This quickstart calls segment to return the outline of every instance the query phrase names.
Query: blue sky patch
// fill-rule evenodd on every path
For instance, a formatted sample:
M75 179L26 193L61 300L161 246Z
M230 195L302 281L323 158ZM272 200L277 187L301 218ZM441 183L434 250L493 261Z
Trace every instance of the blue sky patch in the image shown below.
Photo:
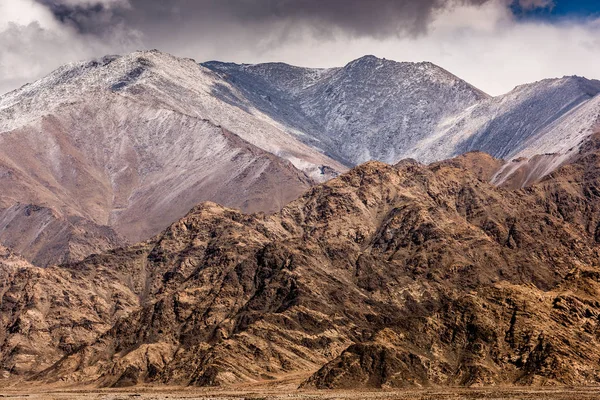
M532 10L525 10L515 1L511 7L517 17L527 19L535 19L556 20L566 18L595 18L600 17L600 0L554 0L555 5L551 8L543 8Z

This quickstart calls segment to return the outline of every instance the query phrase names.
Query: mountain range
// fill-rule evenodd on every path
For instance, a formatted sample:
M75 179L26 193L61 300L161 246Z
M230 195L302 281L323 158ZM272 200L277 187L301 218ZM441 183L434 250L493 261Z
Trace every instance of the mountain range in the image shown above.
M432 63L399 63L366 55L342 68L322 69L299 68L279 63L248 65L214 62L200 64L153 50L63 66L45 78L0 97L0 206L0 242L40 266L80 260L87 255L152 237L202 201L212 201L247 212L275 212L315 184L323 182L365 161L376 160L392 164L406 158L432 163L477 149L514 162L508 164L491 179L496 183L517 187L533 183L570 159L600 121L600 82L577 77L547 80L517 88L504 96L492 97Z
M600 238L600 138L593 136L578 153L576 159L527 189L514 190L496 187L487 181L502 162L480 151L426 166L410 160L393 166L373 160L310 190L275 214L245 214L210 202L199 205L159 235L146 242L87 258L82 262L44 269L32 266L6 249L1 253L0 363L3 377L16 383L23 379L50 384L120 387L142 384L215 386L279 380L291 375L303 377L301 387L332 388L382 388L454 385L597 385L600 380L598 348L600 301L598 242Z
M152 50L67 65L44 78L0 97L0 386L29 381L46 384L122 387L143 384L213 386L279 381L293 375L303 388L335 389L494 385L597 385L600 381L600 264L600 82L579 77L551 79L517 87L506 95L492 97L432 63L402 63L366 56L338 69L307 69L279 63L252 65L215 62L197 63Z

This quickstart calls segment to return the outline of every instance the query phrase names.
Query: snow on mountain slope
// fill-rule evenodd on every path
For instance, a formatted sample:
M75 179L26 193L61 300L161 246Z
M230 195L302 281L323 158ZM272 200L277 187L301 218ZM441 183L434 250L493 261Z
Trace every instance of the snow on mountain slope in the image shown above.
M8 212L19 204L28 204L49 209L60 220L82 219L100 227L109 226L128 240L139 241L155 234L186 213L199 202L210 200L251 212L274 212L298 196L314 183L306 174L322 180L344 167L274 126L270 120L249 108L245 109L225 103L213 95L216 86L227 87L215 74L190 60L183 60L157 52L139 52L123 57L106 57L101 60L64 67L47 77L0 98L0 215L9 222L0 233L0 239L9 242L37 242L25 255L31 260L44 259L44 264L63 260L49 255L46 250L60 248L66 252L67 243L52 233L56 224L40 223L38 230L21 230L16 227L27 225L25 213ZM90 238L89 250L99 247L94 238Z
M530 157L536 154L553 153L570 154L574 152L584 140L597 131L600 126L600 93L587 101L582 102L571 109L546 127L530 137L527 140L519 150L516 156Z
M242 65L213 61L201 64L214 71L229 85L242 95L242 99L231 95L232 91L221 88L214 93L224 101L237 105L243 108L246 104L250 104L277 124L284 130L293 134L304 143L318 149L329 156L349 166L355 165L339 155L338 148L325 138L320 137L323 130L322 126L305 113L299 103L299 98L305 90L319 82L330 77L339 69L316 69L296 67L281 63L271 63L252 65Z
M550 79L518 87L507 94L483 101L440 123L434 134L426 138L416 147L412 156L424 162L442 159L473 150L484 151L496 157L511 159L523 156L529 157L539 154L564 152L580 143L586 132L592 133L594 121L599 116L596 96L600 93L600 82L577 77L566 77L559 79Z
M321 179L319 172L324 164L336 170L345 170L345 168L279 129L273 121L258 110L231 86L217 75L189 59L181 59L157 51L134 52L126 56L108 56L98 60L64 66L45 78L10 93L0 98L0 132L15 129L63 106L84 101L93 97L117 94L153 108L162 108L209 121L239 135L243 139L260 148L290 161L316 179Z
M582 141L597 129L600 113L600 82L578 77L551 79L517 87L508 94L491 98L446 71L430 63L399 63L367 56L350 63L343 68L323 69L305 69L278 63L251 65L211 62L203 65L222 74L223 78L243 93L246 99L302 140L348 165L353 165L372 159L393 163L405 158L413 158L422 162L438 161L471 151L484 151L496 157L511 159L547 153L560 153L550 159L537 157L534 161L541 164L531 170L540 173L548 173L572 156ZM541 177L534 174L524 181L531 182Z
M222 73L225 79L240 90L262 111L300 137L303 141L319 148L348 165L354 165L373 159L394 163L407 156L414 145L432 132L440 120L457 113L481 100L486 99L487 95L446 71L430 63L400 63L370 56L366 56L348 64L344 67L324 70L306 69L280 64L239 65L214 62L204 63L206 67Z
M302 99L302 109L323 126L326 137L338 147L342 155L356 164L373 159L393 163L408 156L407 150L432 131L440 119L464 109L488 96L444 70L430 63L398 63L367 56L352 62L337 72L326 82L320 82L309 89L306 97Z

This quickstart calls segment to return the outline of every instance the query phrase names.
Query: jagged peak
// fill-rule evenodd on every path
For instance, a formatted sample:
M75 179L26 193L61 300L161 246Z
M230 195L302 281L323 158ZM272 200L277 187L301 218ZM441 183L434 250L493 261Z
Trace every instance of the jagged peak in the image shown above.
M140 50L124 55L108 55L90 60L70 63L60 67L44 77L0 97L0 108L6 105L8 99L23 95L30 96L41 89L56 86L75 84L82 85L80 90L95 84L109 83L106 87L111 88L110 82L121 77L134 70L141 72L141 70L167 71L175 65L190 68L199 67L194 60L187 58L181 58L156 50Z
M529 83L516 86L513 90L506 94L497 97L501 97L515 93L526 92L534 90L552 89L555 88L572 86L580 90L585 94L591 97L593 97L600 93L600 81L575 75L565 76L558 78L548 78Z
M350 62L341 70L351 74L360 74L365 73L372 74L374 70L383 74L387 74L391 77L398 76L405 80L409 77L413 77L416 79L421 79L440 82L449 85L458 85L468 87L482 99L491 98L488 94L477 88L445 69L429 61L413 62L400 62L384 58L380 58L373 55L367 55Z
M95 97L98 93L121 92L130 87L153 80L153 87L167 87L169 82L174 86L198 87L210 85L218 79L213 72L201 66L191 59L177 57L155 50L139 50L126 55L110 55L91 60L67 64L57 69L46 76L0 97L0 114L4 114L5 118L0 118L0 129L10 130L35 120L64 104L75 103L89 97L93 92Z
M360 66L394 66L408 68L414 68L424 70L431 70L440 71L456 77L456 76L452 74L443 68L429 61L412 62L406 61L397 61L385 58L381 58L373 55L365 55L348 63L344 68L350 68Z
M200 63L201 66L216 72L241 71L247 72L259 76L268 76L272 79L276 75L280 75L289 80L300 77L309 78L308 80L313 82L326 75L339 69L340 68L326 68L304 67L294 65L282 62L276 62L254 63L256 64L246 63L223 62L221 61L214 60Z
M399 66L408 67L412 66L435 67L440 68L429 62L401 62L384 58L382 58L372 55L366 55L349 62L344 68L349 69L359 67L363 67L382 66L386 65L391 66Z
M319 82L339 69L340 68L313 68L301 67L279 62L271 62L255 64L239 64L228 62L211 61L199 64L200 65L218 74L224 73L238 75L250 75L252 80L259 78L261 86L274 84L279 89L284 89L290 93L297 93Z

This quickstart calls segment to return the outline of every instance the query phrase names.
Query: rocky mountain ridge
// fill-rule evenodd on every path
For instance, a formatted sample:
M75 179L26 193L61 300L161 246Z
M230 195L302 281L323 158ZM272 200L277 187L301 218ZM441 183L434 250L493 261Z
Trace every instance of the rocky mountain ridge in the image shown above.
M432 63L399 63L367 55L337 69L307 69L279 63L247 65L213 62L201 64L155 51L143 51L64 66L47 77L0 97L0 242L14 249L39 266L79 260L87 255L151 237L188 212L198 202L209 200L248 212L275 212L313 185L330 179L361 162L374 159L394 164L408 156L429 163L479 149L508 160L490 178L494 184L515 188L533 184L577 155L580 147L599 124L600 83L573 76L519 87L507 95L493 98Z
M275 212L316 182L346 169L339 164L246 112L217 99L212 93L219 81L214 74L190 60L183 60L157 52L142 52L123 57L106 57L100 60L63 67L47 77L0 98L0 187L5 188L0 199L0 239L40 266L77 260L84 256L147 238L159 232L202 200L213 200L247 211ZM31 213L19 211L23 204L49 211L33 222ZM73 242L79 243L77 253L68 250ZM243 132L241 137L223 125ZM112 232L101 236L93 232Z
M300 68L282 64L239 65L215 62L203 63L206 67L224 74L226 80L240 89L249 100L274 119L288 127L302 139L345 163L352 166L371 160L377 160L393 163L407 157L409 149L432 132L439 121L457 113L489 96L448 72L431 63L399 63L370 56L366 56L349 63L345 67L319 70Z
M600 124L600 81L573 76L546 80L519 86L505 95L491 97L434 64L428 63L401 63L366 55L342 68L316 70L299 68L279 63L255 65L209 62L202 65L224 74L224 78L243 93L252 103L310 144L331 154L351 166L370 160L378 160L393 164L405 158L413 158L426 163L443 160L470 151L484 151L498 158L513 159L551 153L561 154L565 160L575 153L584 139L594 133Z
M288 374L305 373L305 386L324 388L370 388L451 385L562 384L598 384L599 253L600 199L599 191L600 140L594 136L580 149L575 162L560 168L540 182L525 189L511 190L487 183L502 162L480 152L429 165L409 161L392 166L377 162L368 162L328 182L314 187L274 215L246 214L211 203L203 203L151 241L92 257L80 263L44 270L33 267L2 269L2 366L12 379L26 378L48 383L89 383L105 386L126 386L138 384L219 385L277 379ZM46 326L56 324L77 327L77 335ZM90 290L102 299L100 309L94 308ZM46 335L49 346L38 348L39 335Z

